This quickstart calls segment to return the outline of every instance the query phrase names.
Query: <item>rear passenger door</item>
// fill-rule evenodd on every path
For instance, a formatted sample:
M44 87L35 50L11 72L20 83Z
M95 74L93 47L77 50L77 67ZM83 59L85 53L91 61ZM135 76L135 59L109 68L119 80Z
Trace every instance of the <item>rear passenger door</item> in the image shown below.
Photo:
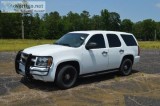
M114 69L119 68L119 67L121 63L121 59L124 53L124 50L122 49L122 45L120 40L118 36L115 34L107 34L106 36L108 40L109 48L109 53L108 51L109 59L109 67L107 68L112 69Z

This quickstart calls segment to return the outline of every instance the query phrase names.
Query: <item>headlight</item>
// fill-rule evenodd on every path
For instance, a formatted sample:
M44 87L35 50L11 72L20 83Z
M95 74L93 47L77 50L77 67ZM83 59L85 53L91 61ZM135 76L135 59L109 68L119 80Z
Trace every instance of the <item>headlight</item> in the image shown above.
M53 61L52 57L38 57L36 62L36 66L50 67L52 65L52 61Z

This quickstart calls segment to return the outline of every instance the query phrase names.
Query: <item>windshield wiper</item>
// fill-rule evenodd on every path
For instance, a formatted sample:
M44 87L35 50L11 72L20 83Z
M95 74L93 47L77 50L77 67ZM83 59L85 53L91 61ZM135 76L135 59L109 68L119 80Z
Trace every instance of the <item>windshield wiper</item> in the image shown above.
M60 43L55 42L57 43L53 43L57 45Z
M62 43L59 45L68 46L70 47L70 45L68 44Z
M55 43L53 44L60 45L72 47L68 44L62 43Z

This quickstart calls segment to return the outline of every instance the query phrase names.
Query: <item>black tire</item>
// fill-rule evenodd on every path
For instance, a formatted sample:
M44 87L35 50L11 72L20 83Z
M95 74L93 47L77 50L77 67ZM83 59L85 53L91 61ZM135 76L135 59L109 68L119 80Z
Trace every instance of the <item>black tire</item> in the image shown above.
M67 89L73 87L73 86L75 83L77 79L78 73L76 69L76 68L71 65L65 65L61 67L60 68L58 71L58 73L56 77L56 84L59 88L63 89Z
M132 61L129 59L123 59L123 61L122 61L119 71L120 69L120 74L124 76L130 75L132 71Z

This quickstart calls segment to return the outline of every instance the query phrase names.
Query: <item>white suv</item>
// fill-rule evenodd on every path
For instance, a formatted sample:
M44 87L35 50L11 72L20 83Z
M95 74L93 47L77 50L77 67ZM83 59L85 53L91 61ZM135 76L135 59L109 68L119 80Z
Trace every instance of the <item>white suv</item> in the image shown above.
M25 49L23 51L19 51L16 57L15 62L15 67L17 73L27 77L27 78L45 81L55 82L59 87L64 89L72 87L75 83L78 76L84 76L90 74L102 73L118 71L123 75L129 75L132 70L132 65L140 61L140 50L137 42L133 34L123 32L109 31L77 31L71 32L66 34L62 37L54 44L49 44L41 45Z

